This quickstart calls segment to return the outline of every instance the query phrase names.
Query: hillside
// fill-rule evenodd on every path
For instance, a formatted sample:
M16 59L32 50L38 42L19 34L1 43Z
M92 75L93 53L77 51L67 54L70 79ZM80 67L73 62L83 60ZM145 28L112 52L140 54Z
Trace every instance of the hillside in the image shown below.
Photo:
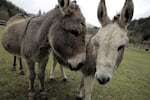
M11 17L18 13L23 13L27 14L24 10L18 7L10 2L6 0L0 0L0 20L7 20Z
M145 41L149 41L150 39L150 17L146 17L148 18L142 18L138 20L133 20L128 27L128 28L130 35L129 35L131 40L136 41L140 41L138 42L142 41L140 42Z

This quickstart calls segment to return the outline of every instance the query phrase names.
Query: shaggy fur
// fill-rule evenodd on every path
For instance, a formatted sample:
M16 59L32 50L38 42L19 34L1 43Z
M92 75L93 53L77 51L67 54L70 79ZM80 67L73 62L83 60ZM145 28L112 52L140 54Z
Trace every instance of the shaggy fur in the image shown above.
M85 56L81 56L81 58L76 61L75 57L82 54L82 53L85 54L85 39L84 41L86 31L85 20L85 19L82 14L78 5L74 2L70 2L70 0L64 0L65 3L68 2L65 6L61 5L60 4L50 11L45 15L38 17L26 18L26 20L22 20L18 22L15 22L10 25L7 25L4 31L4 33L2 39L2 44L5 49L9 52L15 55L25 58L28 65L29 71L29 97L33 98L34 94L34 86L35 72L34 68L35 62L38 62L39 71L38 73L38 77L40 81L40 92L44 92L44 84L45 68L48 60L49 52L50 48L51 48L57 57L58 61L62 64L69 66L71 70L77 70L81 67L81 63L85 61ZM75 65L70 62L76 62L76 65ZM70 59L73 61L69 62L67 61L71 61L68 59Z

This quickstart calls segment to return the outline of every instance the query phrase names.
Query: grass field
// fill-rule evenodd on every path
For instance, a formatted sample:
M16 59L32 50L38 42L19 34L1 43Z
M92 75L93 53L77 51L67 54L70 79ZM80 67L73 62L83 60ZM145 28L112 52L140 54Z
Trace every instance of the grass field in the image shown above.
M135 48L128 46L130 47L126 49L123 61L120 67L119 68L116 72L113 78L109 83L105 85L101 85L95 80L93 93L92 96L92 100L150 100L150 52L146 52L146 51ZM23 60L24 70L25 68L26 75L22 76L19 75L17 71L15 72L11 71L13 56L4 50L0 42L0 100L27 100L28 82L28 73L27 66ZM52 64L52 63L51 55L47 66L46 73L45 86L47 90L49 95L49 99L47 100L75 100L76 91L80 81L81 77L81 73L79 72L72 72L66 68L65 71L67 74L68 78L68 82L63 82L61 76L60 71L58 66L56 69L56 80L53 82L49 82L49 76L50 68ZM38 90L38 80L36 78L35 86L37 92ZM1 40L2 32L4 27L0 27L0 38ZM37 97L38 99L38 94Z

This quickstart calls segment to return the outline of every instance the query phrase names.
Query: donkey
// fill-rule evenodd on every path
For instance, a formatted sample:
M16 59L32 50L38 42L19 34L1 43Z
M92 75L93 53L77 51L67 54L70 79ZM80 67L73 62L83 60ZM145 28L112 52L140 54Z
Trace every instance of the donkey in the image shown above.
M28 16L24 14L20 13L17 14L9 19L6 24L6 26L11 25L13 23L15 23L19 21L25 20ZM14 55L14 59L13 64L12 71L15 71L16 69L16 60L18 57L19 65L19 73L20 75L24 75L25 74L23 70L22 61L22 59L21 58L16 56L17 55Z
M28 93L29 99L34 99L35 91L34 85L34 81L36 76L35 69L35 64L37 61L39 69L38 73L39 85L40 93L43 98L48 93L46 93L44 85L45 70L49 55L49 50L52 49L59 63L64 65L71 69L71 70L76 71L80 69L83 65L85 61L85 54L86 56L85 48L86 50L85 44L85 40L84 40L86 32L86 28L85 19L79 7L76 2L70 2L70 0L58 0L58 5L46 14L42 16L38 17L31 17L11 25L6 26L2 39L2 44L5 49L9 52L20 57L24 57L28 65L29 73L29 91Z
M13 24L11 23L16 23L16 22L21 20L25 20L28 16L21 13L19 13L9 19L6 25ZM16 60L18 57L19 65L19 71L20 75L24 75L24 73L22 63L22 59L20 57L14 56L14 57L13 61L14 59L13 64L12 71L15 71L16 69ZM57 60L55 56L54 55L53 53L53 63L54 61L52 69L50 73L50 79L54 79L54 73L55 67L57 63ZM64 79L62 80L66 81L67 79L67 77L63 69L62 65L60 65L60 69L63 77Z
M21 13L19 13L9 19L7 23L7 25L14 23L21 20L25 20L28 16ZM17 66L16 61L17 57L18 58L19 66L19 71L20 75L24 75L24 73L22 63L22 59L20 57L14 56L13 60L13 64L12 71L16 71L16 64ZM54 55L53 53L53 63L54 61L51 72L50 73L50 79L53 80L54 78L54 73L55 67L57 63L57 60L55 56ZM63 69L62 65L60 65L60 69L63 77L64 79L62 80L66 81L67 79L67 77Z
M134 9L133 3L132 0L126 0L121 12L119 15L115 16L113 21L110 20L107 14L107 8L106 10L105 0L101 0L99 4L97 14L98 14L98 18L101 23L102 27L94 36L92 36L87 45L86 50L86 61L85 66L81 68L83 75L80 85L78 89L77 97L81 99L82 98L84 97L85 100L91 100L91 96L93 87L93 83L94 75L100 84L105 84L110 81L116 69L117 69L121 62L123 57L125 46L128 44L129 40L127 36L127 27L126 29L127 24L131 21L133 15Z

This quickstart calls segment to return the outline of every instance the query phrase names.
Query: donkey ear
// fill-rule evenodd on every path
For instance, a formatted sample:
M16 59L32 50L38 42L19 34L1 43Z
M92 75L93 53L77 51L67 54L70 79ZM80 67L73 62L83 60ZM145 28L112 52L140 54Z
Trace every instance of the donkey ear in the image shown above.
M133 2L132 0L126 0L123 8L122 9L119 20L119 23L121 27L125 27L127 24L128 23L130 22L133 16L134 11L134 7Z
M105 0L101 0L98 6L97 13L98 19L100 22L102 26L106 26L107 24L111 22L107 14L107 9L105 4Z
M70 0L58 0L58 3L61 11L64 16L66 14L68 10L68 6L70 5Z

